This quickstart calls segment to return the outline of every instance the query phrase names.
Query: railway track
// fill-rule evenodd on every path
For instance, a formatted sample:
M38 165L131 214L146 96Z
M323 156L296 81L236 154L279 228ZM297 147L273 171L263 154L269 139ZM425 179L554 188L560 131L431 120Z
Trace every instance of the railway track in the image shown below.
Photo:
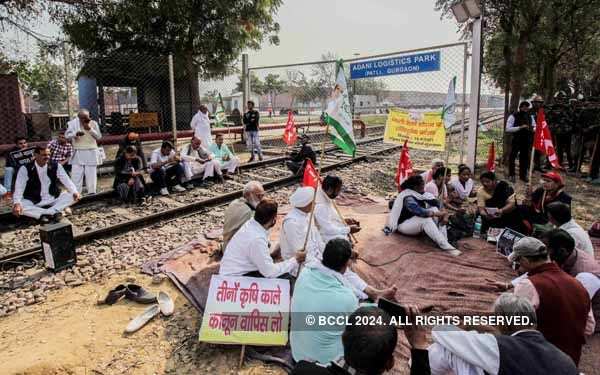
M242 165L239 174L226 184L218 185L211 183L184 193L152 198L148 204L140 206L120 206L111 201L112 192L107 192L84 198L81 203L73 207L73 214L68 218L74 228L74 240L77 246L100 239L111 237L119 234L154 225L162 221L193 214L214 206L227 203L241 196L243 184L251 180L259 180L267 190L285 186L298 181L298 177L291 175L284 164L287 156L273 158L260 162ZM366 139L358 142L358 151L354 159L342 153L335 147L327 147L322 167L323 172L344 167L357 162L364 161L370 156L382 155L400 149L399 145L385 145L381 137ZM0 236L10 236L16 240L11 247L0 242L0 264L35 255L41 252L38 236L38 225L17 229L12 232L0 234ZM497 121L498 115L494 114L482 119L485 124ZM376 133L375 128L379 128L383 134L383 127L374 126L369 132ZM451 130L452 134L461 131L459 130ZM324 134L314 134L319 138Z

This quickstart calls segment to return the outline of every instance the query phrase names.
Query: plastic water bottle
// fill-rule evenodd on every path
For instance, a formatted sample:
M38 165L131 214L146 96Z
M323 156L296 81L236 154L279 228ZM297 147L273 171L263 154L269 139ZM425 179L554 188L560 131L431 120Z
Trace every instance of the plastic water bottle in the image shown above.
M481 238L481 234L482 220L480 216L478 215L475 221L474 225L473 238Z

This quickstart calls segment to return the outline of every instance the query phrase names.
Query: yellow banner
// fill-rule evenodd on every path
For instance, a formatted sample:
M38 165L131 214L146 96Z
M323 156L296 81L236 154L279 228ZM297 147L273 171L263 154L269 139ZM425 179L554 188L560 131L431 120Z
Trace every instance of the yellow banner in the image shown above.
M440 112L415 113L397 109L391 109L386 124L384 138L384 142L399 144L403 144L406 139L408 139L410 148L434 151L445 151L445 146L446 132Z

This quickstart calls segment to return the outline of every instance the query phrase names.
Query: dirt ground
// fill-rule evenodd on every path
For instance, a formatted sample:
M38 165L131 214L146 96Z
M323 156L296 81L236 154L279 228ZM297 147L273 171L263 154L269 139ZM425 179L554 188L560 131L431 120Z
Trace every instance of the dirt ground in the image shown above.
M18 313L2 320L0 338L0 374L42 375L137 374L194 373L201 374L284 374L282 370L259 363L246 363L242 371L238 372L240 346L225 347L196 342L200 316L197 312L167 279L159 285L151 285L151 278L132 271L114 277L102 284L87 284L74 288L67 288L51 294L45 303L27 307ZM112 306L97 306L97 300L113 286L133 280L155 292L161 290L168 293L175 301L175 314L170 317L157 317L138 332L127 336L123 331L129 320L144 310L146 306L122 299Z
M130 268L98 283L89 282L73 288L67 287L49 293L45 302L25 307L10 316L0 319L0 374L62 375L97 374L103 375L122 374L285 374L280 368L257 362L246 362L240 371L238 365L240 354L240 346L220 346L197 342L200 318L199 314L167 279L159 285L153 285L151 278L140 274L138 268ZM176 307L175 314L167 318L159 316L139 331L131 335L124 335L123 331L129 320L144 310L145 306L123 300L112 306L99 306L95 303L117 284L132 282L146 286L154 292L165 291L175 300ZM586 228L597 218L600 211L599 187L594 187L569 177L566 190L574 197L573 210L575 218ZM386 174L394 163L387 160L380 163L366 163L339 173L347 182L354 176L367 177L375 169L379 168ZM590 353L587 345L583 355L592 360L586 364L587 374L600 374L600 354ZM357 183L362 189L386 195L376 181L366 178ZM591 338L596 343L593 347L600 347L600 335ZM386 183L386 191L392 185ZM517 186L521 192L524 186Z

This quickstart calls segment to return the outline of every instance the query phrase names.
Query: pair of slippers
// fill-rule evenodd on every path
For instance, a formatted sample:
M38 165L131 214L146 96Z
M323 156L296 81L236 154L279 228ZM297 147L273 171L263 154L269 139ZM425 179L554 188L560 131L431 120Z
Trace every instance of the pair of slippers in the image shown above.
M125 329L125 333L132 333L138 330L161 312L165 317L172 315L174 311L174 303L167 293L160 291L157 296L140 286L135 284L122 285L122 284L111 290L102 302L108 305L112 305L124 298L143 304L152 304L130 322Z
M173 314L174 310L174 304L172 299L165 292L159 291L158 295L156 299L157 303L153 304L147 308L139 315L130 321L125 329L125 333L131 333L135 332L140 329L161 312L164 316L169 316Z

